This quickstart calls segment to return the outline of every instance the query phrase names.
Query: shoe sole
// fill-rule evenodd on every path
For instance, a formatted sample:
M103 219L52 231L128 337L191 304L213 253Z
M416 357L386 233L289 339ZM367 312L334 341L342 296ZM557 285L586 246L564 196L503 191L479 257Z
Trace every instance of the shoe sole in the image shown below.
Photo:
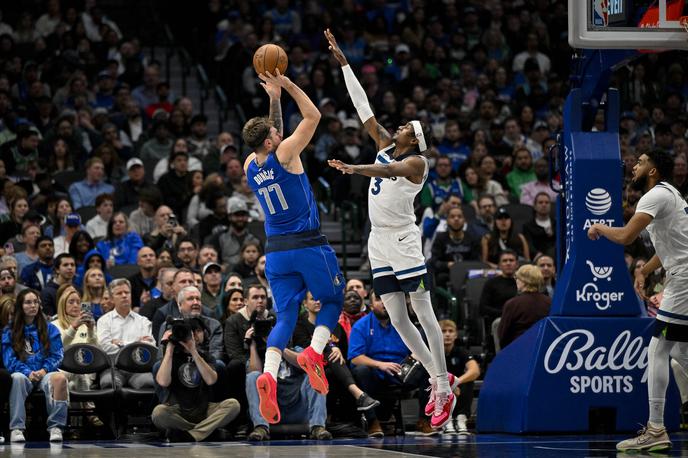
M297 358L297 362L301 368L305 371L309 378L309 381L313 389L319 394L326 395L329 390L328 383L322 370L319 365L315 364L305 355L302 352Z
M279 407L276 401L276 393L274 393L275 397L275 401L272 400L272 389L269 382L264 379L259 377L256 382L256 386L258 391L260 401L259 410L264 419L270 424L275 424L280 422L281 417Z
M451 421L452 417L451 414L456 406L457 402L457 397L453 395L452 405L449 411L450 413L447 417L443 423L436 425L432 425L432 421L431 423L431 427L438 430L442 428Z
M361 412L370 410L370 409L378 407L381 403L379 402L381 401L375 400L375 402L367 406L359 407L357 407L357 411Z
M622 449L617 447L617 451L624 452L652 452L666 450L672 448L672 444L669 440L668 442L664 441L666 442L662 442L643 447L636 448L632 447Z
M382 438L384 437L384 433L382 432L377 432L379 433L374 433L368 434L368 438Z

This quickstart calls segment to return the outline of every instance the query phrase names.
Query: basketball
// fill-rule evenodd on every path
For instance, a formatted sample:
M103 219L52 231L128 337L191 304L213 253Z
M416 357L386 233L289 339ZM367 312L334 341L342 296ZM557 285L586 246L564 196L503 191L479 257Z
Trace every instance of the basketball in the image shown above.
M253 57L253 64L255 71L259 74L263 74L267 71L274 76L276 74L275 69L278 68L281 74L284 74L287 68L288 62L288 58L286 53L280 46L273 44L265 44L256 50Z

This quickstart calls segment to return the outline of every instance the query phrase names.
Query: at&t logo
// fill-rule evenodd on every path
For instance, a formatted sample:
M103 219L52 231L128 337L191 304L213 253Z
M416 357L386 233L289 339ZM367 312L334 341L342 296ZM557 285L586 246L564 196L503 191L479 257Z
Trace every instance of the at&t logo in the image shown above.
M610 195L604 188L594 188L587 193L585 201L586 208L593 216L602 216L608 213L612 205L612 200ZM592 225L597 223L612 226L614 222L614 219L602 218L587 218L582 229L586 230L589 229Z

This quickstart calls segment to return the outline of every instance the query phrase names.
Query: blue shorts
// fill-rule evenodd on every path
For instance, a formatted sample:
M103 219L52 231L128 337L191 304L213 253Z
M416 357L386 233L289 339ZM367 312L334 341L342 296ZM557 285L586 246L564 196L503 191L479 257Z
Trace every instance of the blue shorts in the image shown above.
M283 311L293 301L301 302L305 297L306 292L310 291L315 299L325 302L329 298L340 297L345 286L344 278L339 268L335 251L328 245L317 246L281 251L270 252L266 254L266 276L269 282L273 297L274 308L277 313Z

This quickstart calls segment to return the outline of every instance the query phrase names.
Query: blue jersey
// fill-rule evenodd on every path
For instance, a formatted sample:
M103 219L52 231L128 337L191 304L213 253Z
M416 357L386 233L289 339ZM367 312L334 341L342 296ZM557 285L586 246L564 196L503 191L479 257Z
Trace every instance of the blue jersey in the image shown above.
M286 171L282 166L274 153L270 153L263 165L259 167L254 159L250 163L247 169L248 184L259 200L265 215L265 232L268 237L319 230L320 226L318 208L306 173L294 174Z

